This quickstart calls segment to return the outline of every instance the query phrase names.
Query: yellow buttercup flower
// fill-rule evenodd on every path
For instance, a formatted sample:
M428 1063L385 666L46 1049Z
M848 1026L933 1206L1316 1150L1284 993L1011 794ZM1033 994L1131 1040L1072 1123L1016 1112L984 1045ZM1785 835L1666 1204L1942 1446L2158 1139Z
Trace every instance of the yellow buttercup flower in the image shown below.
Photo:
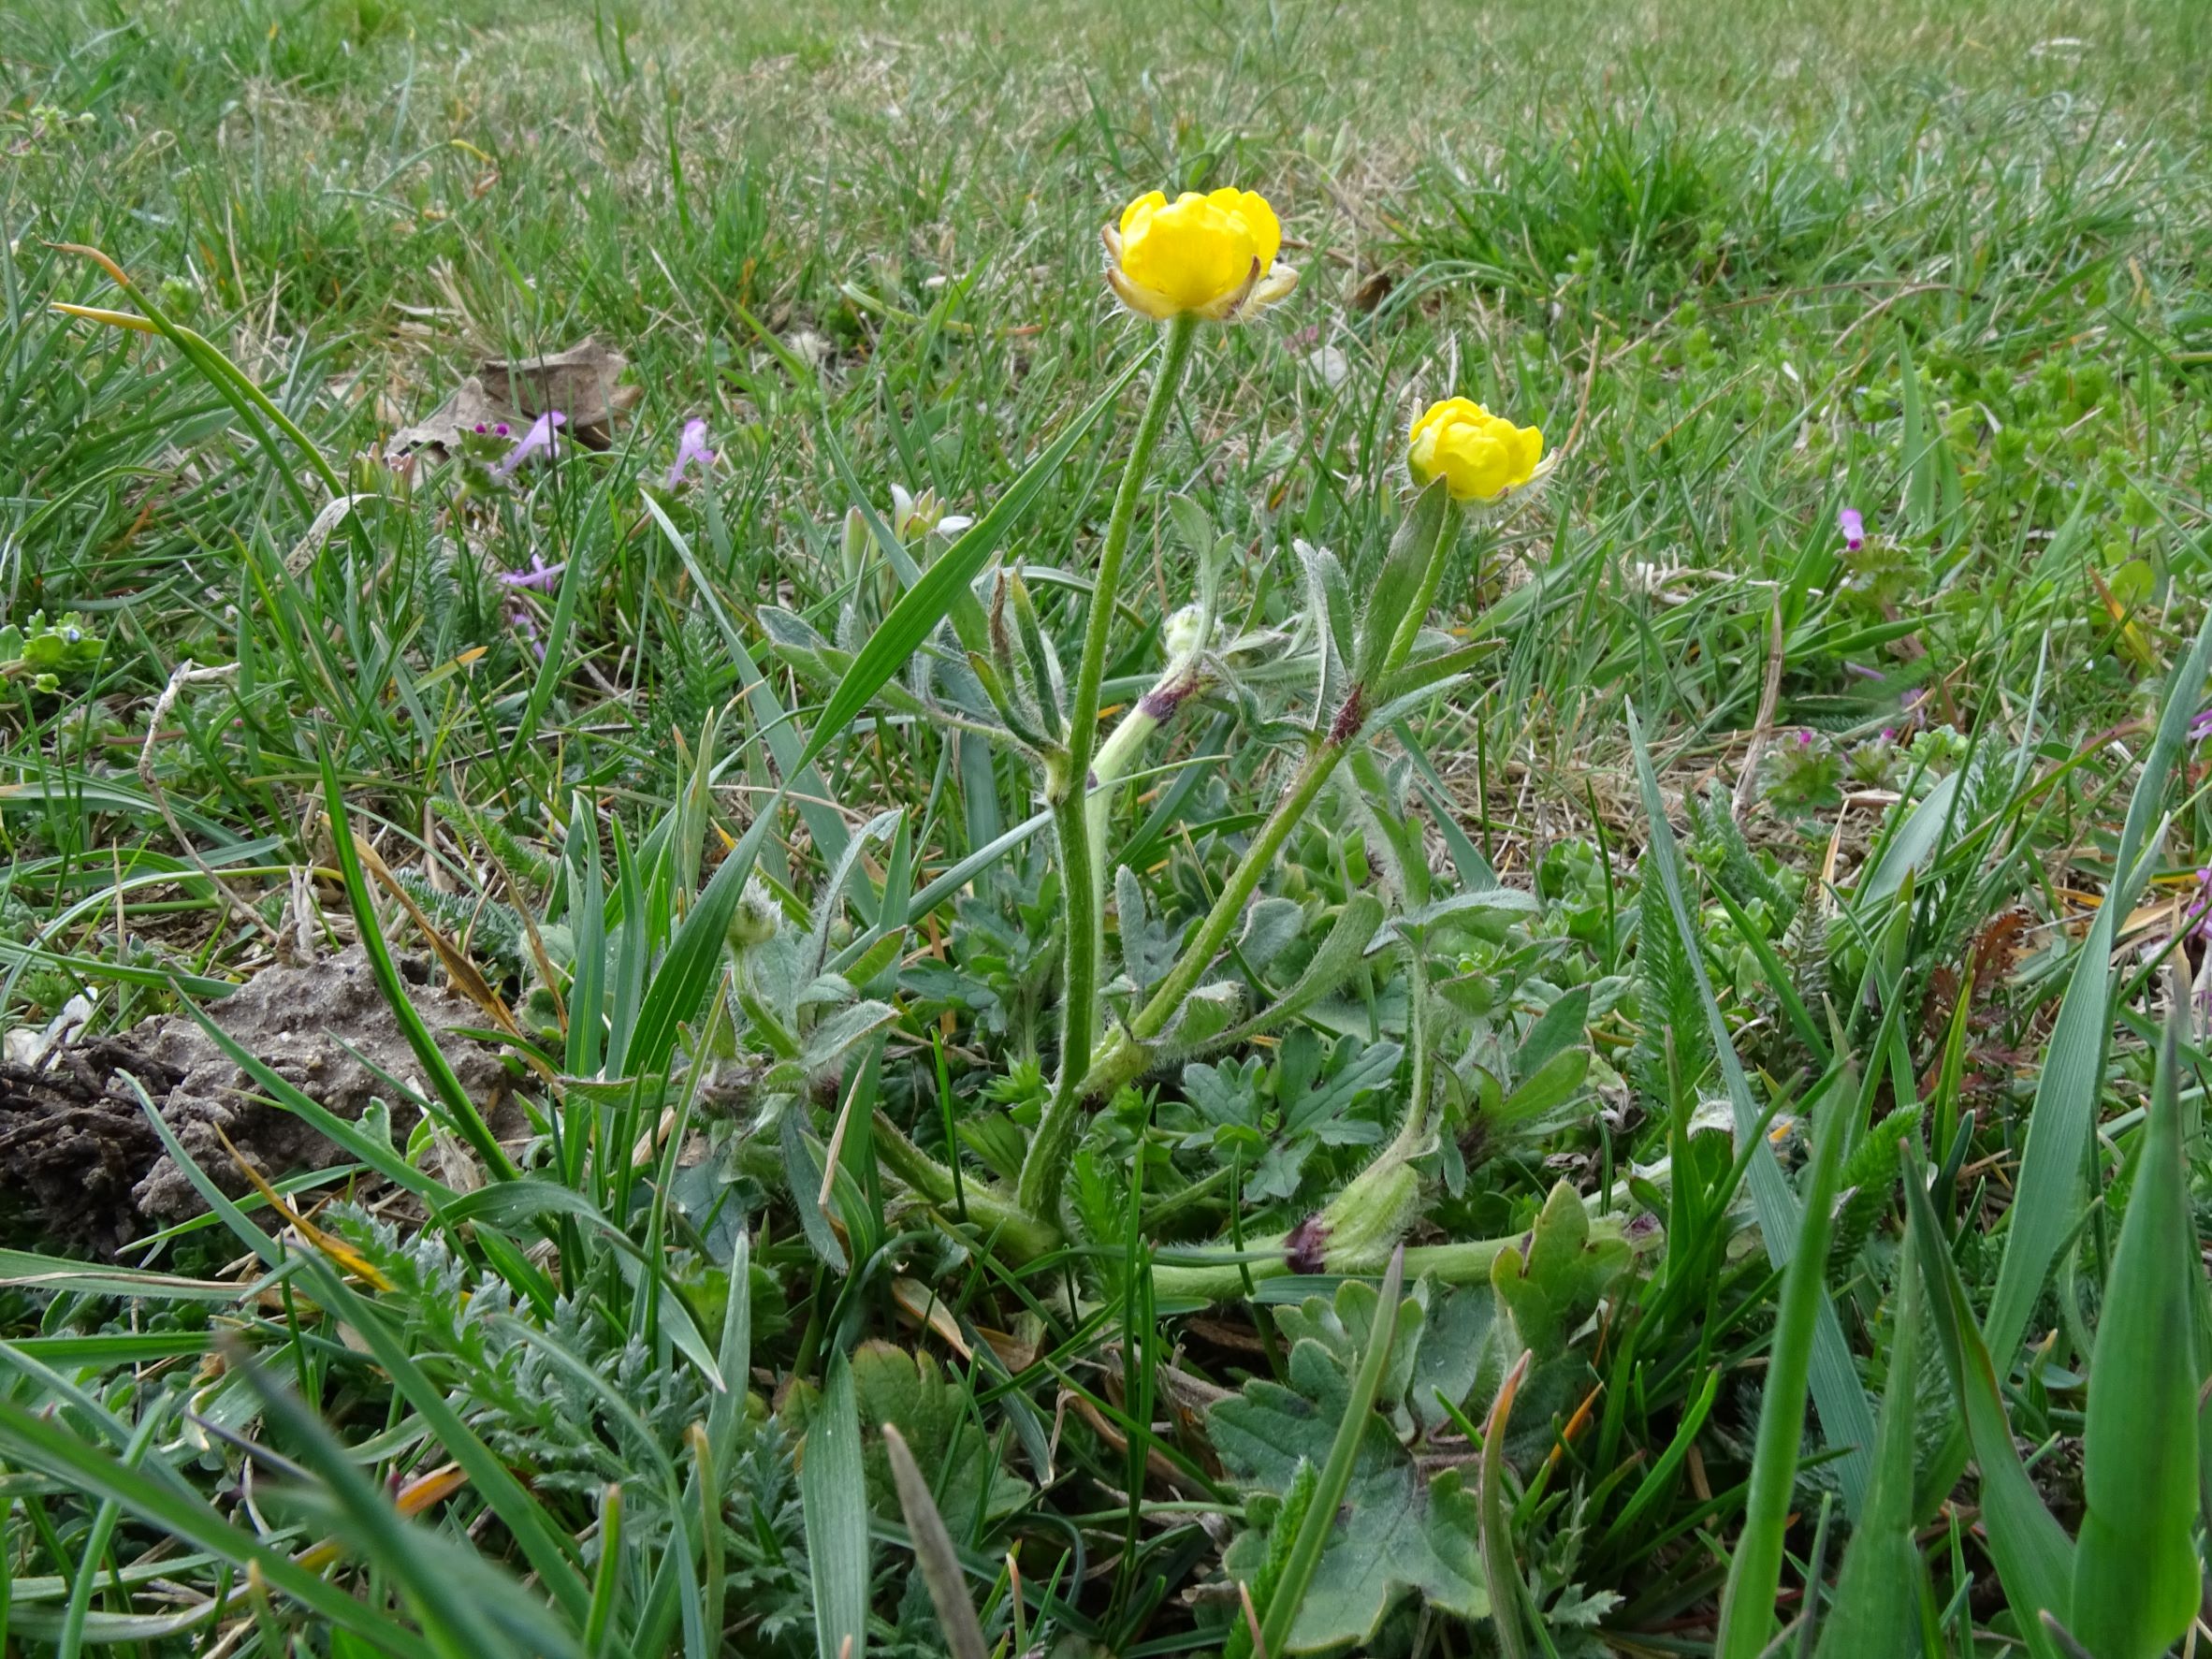
M1460 502L1492 502L1542 478L1551 464L1545 458L1543 434L1535 427L1520 428L1468 399L1457 397L1434 403L1412 424L1407 461L1413 480L1423 488L1441 475L1451 496Z
M1236 321L1283 298L1297 285L1298 271L1278 262L1281 228L1271 204L1256 193L1223 188L1208 194L1184 193L1171 203L1162 192L1154 191L1129 203L1117 225L1104 228L1108 281L1117 297L1132 311L1158 321L1193 313L1218 321Z

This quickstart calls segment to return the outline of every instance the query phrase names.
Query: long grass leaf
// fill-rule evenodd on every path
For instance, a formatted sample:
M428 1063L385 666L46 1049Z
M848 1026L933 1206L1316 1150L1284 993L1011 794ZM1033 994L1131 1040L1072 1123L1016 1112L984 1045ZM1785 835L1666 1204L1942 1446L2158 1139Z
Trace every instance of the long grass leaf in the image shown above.
M840 1350L828 1362L822 1397L809 1423L803 1450L800 1482L819 1659L864 1659L870 1579L868 1517L856 1397L849 1361Z
M2030 1650L2048 1658L2049 1645L2037 1616L2046 1609L2063 1620L2069 1609L2074 1548L2042 1500L2019 1457L1989 1354L1973 1322L1972 1309L1928 1192L1925 1174L1916 1158L1905 1180L1909 1221L1928 1293L1929 1316L1964 1417L1967 1440L1979 1465L1983 1524L2006 1597L2020 1619Z
M383 997L450 1121L446 1126L468 1143L495 1176L511 1180L518 1173L408 996L384 935L355 844L340 783L327 749L322 758L324 801L339 866L356 922L358 937Z
M1710 982L1698 933L1689 910L1677 862L1678 851L1636 709L1630 706L1626 717L1651 835L1647 856L1655 869L1704 1010L1710 1038L1727 1088L1738 1142L1752 1145L1747 1177L1754 1211L1770 1264L1785 1268L1797 1246L1800 1221L1797 1201L1761 1130L1763 1116L1756 1105ZM1816 1309L1809 1385L1824 1433L1834 1450L1846 1514L1855 1519L1863 1507L1875 1436L1872 1417L1833 1304L1822 1298Z
M675 1051L681 1025L694 1018L708 994L723 959L729 925L762 846L777 817L773 800L725 858L677 928L645 993L622 1059L632 1076L662 1071ZM643 923L625 916L624 927Z
M1878 1452L1866 1506L1848 1544L1816 1650L1817 1659L1906 1659L1922 1652L1921 1609L1925 1566L1913 1535L1918 1363L1925 1301L1914 1239L1909 1233L1897 1258L1896 1308L1886 1384L1880 1418Z
M2189 1198L2176 1084L2180 1028L2190 1006L2185 997L2175 1003L2161 1044L2151 1110L2103 1298L2089 1374L2084 1470L2086 1510L2077 1545L2070 1629L2099 1659L2155 1659L2188 1631L2201 1602L2204 1578L2192 1538L2196 1511L2196 1398L2199 1382L2192 1343L2181 1339L2193 1319L2194 1278L2203 1273Z
M296 1564L288 1553L235 1526L203 1500L176 1490L80 1440L54 1419L0 1398L0 1451L13 1466L46 1473L84 1496L114 1500L125 1512L187 1544L240 1566L255 1566L274 1589L297 1601L331 1625L398 1659L429 1659L431 1651L415 1633L397 1626L387 1617Z
M750 1239L742 1226L737 1230L728 1272L728 1291L717 1358L723 1390L710 1404L708 1420L710 1455L718 1489L726 1471L735 1440L739 1413L748 1390L751 1361L750 1279Z
M1984 1330L1988 1349L2008 1370L2061 1243L2073 1232L2086 1202L2082 1174L2101 1092L2110 1029L2110 959L2118 924L2130 913L2138 886L2138 860L2150 839L2172 768L2184 747L2212 655L2212 616L2208 616L2189 656L2174 670L2165 687L2162 714L2129 808L2116 856L2113 880L2078 956L2050 1037L2029 1122L2002 1259Z
M1826 1307L1826 1267L1844 1140L1855 1111L1855 1101L1842 1091L1831 1091L1817 1134L1797 1236L1783 1275L1762 1402L1743 1526L1732 1556L1715 1646L1719 1659L1757 1659L1771 1637L1803 1428L1805 1401L1821 1309Z
M913 656L1009 534L1049 478L1057 472L1096 421L1110 409L1152 355L1140 352L1107 386L1006 489L993 507L930 566L916 584L905 593L851 662L823 708L798 764L802 767L815 759L869 703L880 688Z

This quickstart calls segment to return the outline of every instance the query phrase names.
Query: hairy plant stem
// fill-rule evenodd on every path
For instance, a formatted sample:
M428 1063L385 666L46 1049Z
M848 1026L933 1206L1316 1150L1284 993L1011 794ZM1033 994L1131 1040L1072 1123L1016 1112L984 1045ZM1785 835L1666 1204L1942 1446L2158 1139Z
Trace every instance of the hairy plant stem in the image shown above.
M1331 732L1310 752L1224 885L1212 909L1165 980L1130 1022L1130 1034L1141 1041L1163 1032L1228 941L1254 891L1294 828L1305 817L1354 740L1356 731L1338 733L1348 722L1341 712ZM1356 687L1347 702L1347 709L1361 697Z
M1198 1251L1159 1261L1153 1270L1157 1300L1221 1302L1249 1297L1248 1284L1290 1275L1287 1236L1258 1240L1247 1239L1244 1252L1223 1251L1220 1260L1194 1259ZM1444 1286L1488 1282L1495 1259L1506 1250L1522 1248L1526 1233L1504 1237L1410 1247L1405 1250L1404 1272L1409 1282L1428 1277ZM1326 1273L1353 1275L1380 1273L1390 1253L1387 1247L1378 1254L1364 1250L1354 1257L1325 1254L1319 1267ZM1623 1237L1618 1216L1593 1220L1592 1239Z
M1016 1202L1031 1215L1051 1225L1056 1216L1061 1183L1080 1123L1083 1081L1091 1064L1100 974L1100 890L1093 878L1100 849L1093 847L1086 804L1096 744L1099 694L1127 546L1149 467L1188 363L1200 318L1186 314L1170 322L1163 337L1152 388L1114 498L1090 604L1083 650L1070 703L1065 783L1051 805L1059 851L1064 930L1061 1050L1055 1087L1026 1154L1016 1186Z
M1012 1202L1003 1187L979 1181L957 1185L949 1167L939 1162L914 1143L887 1114L878 1110L873 1118L878 1157L891 1173L935 1210L947 1213L963 1212L966 1219L1018 1260L1033 1260L1062 1243L1059 1228L1046 1225Z
M1094 1098L1133 1079L1144 1070L1151 1056L1144 1044L1164 1032L1230 938L1252 895L1293 829L1312 807L1333 772L1358 740L1372 705L1369 688L1356 683L1333 716L1326 735L1316 744L1228 880L1205 919L1168 975L1084 1082L1079 1098ZM1373 678L1386 685L1412 647L1415 629L1403 629ZM1448 553L1459 515L1446 513L1430 554L1432 576ZM1424 581L1422 592L1433 592L1433 580ZM1405 1132L1418 1132L1418 1126L1409 1120Z

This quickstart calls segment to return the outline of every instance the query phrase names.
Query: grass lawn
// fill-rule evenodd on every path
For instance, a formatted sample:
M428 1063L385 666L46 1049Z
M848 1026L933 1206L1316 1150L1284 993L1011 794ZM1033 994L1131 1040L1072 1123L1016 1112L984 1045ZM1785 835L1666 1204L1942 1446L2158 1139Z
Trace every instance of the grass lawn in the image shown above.
M2202 1261L2212 914L2212 16L2201 0L1525 0L769 6L758 0L57 0L0 6L0 1649L67 1655L2153 1655L2198 1650L2212 1490L2212 1288ZM1154 321L1115 301L1117 281L1259 289L1231 320ZM1273 205L1162 221L1100 239L1144 193L1231 189ZM1544 434L1543 468L1498 426L1409 429L1453 397Z

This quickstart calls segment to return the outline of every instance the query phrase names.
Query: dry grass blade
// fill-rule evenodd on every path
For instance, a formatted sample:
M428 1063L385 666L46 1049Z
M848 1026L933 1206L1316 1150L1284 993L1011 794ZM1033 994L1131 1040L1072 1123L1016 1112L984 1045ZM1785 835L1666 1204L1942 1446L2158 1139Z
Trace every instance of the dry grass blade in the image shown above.
M989 1650L965 1586L964 1574L950 1534L934 1501L927 1482L895 1425L884 1425L884 1442L913 1549L940 1626L953 1659L989 1659Z
M364 866L400 905L431 947L457 987L483 1009L505 1032L519 1039L523 1035L502 997L458 943L446 937L385 863L371 845L357 832L353 837L354 847ZM538 1069L550 1079L551 1072L541 1064Z
M1528 1647L1522 1624L1521 1575L1514 1550L1504 1477L1504 1444L1512 1408L1534 1357L1532 1349L1523 1349L1499 1388L1485 1422L1479 1473L1480 1549L1491 1608L1492 1623L1501 1659L1524 1659Z

